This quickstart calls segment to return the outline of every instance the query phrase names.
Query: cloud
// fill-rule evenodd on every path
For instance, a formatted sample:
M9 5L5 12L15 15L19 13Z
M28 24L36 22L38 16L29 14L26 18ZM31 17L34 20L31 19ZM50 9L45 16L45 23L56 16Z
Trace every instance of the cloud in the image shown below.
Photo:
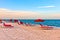
M12 18L14 19L17 18L17 19L36 19L36 18L42 18L42 19L60 19L60 14L59 13L57 14L57 13L51 13L46 15L45 13L33 12L32 11L18 11L18 10L16 11L16 10L9 10L9 9L0 8L0 19L5 19L5 18L9 18L10 19L11 18L12 19ZM3 10L2 9L3 9ZM2 10L2 11L1 10Z
M4 8L0 8L0 12L9 12L11 10Z
M9 9L1 8L0 9L1 10L7 10Z
M23 19L21 18L25 19L28 18L26 19L33 18L38 18L36 16L40 15L36 13L38 12L27 11L23 11L15 10L11 10L3 8L0 8L0 18L4 18L2 19L7 18L19 18Z
M41 7L37 7L40 8L53 8L57 6L39 6Z

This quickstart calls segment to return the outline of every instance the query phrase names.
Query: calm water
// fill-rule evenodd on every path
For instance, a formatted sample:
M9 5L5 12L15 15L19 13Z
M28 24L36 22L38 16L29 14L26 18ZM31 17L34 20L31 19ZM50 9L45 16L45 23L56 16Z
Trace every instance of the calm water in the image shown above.
M36 24L41 24L45 25L52 26L60 27L60 19L58 20L59 19L53 20L46 20L43 22L34 22L34 19L18 19L21 21L25 23Z
M56 20L58 19L54 20L46 20L43 22L34 22L34 20L19 20L25 23L37 24L41 24L45 25L52 26L60 27L60 20Z

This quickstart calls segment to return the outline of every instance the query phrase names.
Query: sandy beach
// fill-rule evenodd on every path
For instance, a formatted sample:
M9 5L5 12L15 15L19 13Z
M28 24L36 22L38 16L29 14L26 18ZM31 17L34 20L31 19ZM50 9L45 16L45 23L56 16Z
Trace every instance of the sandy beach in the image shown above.
M15 25L17 27L11 28L0 28L0 40L60 40L60 29L56 29L48 30L43 30L38 27L29 26L21 25L17 25L19 24Z
M60 0L0 0L0 40L60 40Z

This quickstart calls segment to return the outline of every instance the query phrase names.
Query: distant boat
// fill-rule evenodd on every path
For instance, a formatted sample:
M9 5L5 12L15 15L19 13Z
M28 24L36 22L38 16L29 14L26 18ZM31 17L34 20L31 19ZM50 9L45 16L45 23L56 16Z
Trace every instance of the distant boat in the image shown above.
M44 20L40 19L36 19L35 22L44 22Z

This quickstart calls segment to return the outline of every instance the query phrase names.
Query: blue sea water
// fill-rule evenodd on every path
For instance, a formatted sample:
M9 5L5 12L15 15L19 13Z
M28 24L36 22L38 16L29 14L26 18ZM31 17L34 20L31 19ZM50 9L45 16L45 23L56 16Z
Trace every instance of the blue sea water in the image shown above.
M26 20L19 20L25 23L36 24L40 24L44 25L53 26L60 27L60 19L56 19L52 20L52 19L49 20L45 19L44 22L34 22L34 19L30 19Z
M34 24L40 24L44 25L53 26L60 27L60 19L44 19L44 22L37 22L33 21L36 19L17 19L25 23ZM7 18L7 20L8 20L8 19Z

